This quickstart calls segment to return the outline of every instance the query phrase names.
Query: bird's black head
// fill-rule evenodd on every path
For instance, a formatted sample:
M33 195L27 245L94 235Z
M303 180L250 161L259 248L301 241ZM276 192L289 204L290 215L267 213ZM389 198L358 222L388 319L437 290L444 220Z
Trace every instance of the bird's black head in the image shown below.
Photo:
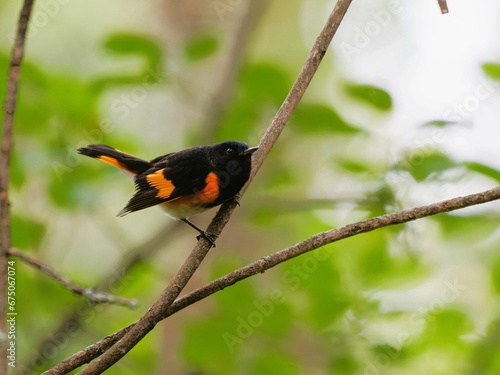
M253 152L257 150L257 147L250 148L247 144L239 141L225 141L211 146L210 154L210 159L212 160L216 167L220 167L224 168L230 161L234 161L241 162L246 161L250 162L251 156Z
M221 190L221 195L219 201L223 201L235 196L247 181L250 175L251 167L251 155L259 148L255 147L250 148L247 144L237 141L227 141L211 146L209 152L209 158L215 168L218 177Z

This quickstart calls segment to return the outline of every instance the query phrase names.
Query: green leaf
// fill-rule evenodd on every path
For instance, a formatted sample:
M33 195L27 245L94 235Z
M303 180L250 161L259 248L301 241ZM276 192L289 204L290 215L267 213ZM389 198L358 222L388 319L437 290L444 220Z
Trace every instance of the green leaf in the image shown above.
M216 37L209 35L205 35L201 36L198 36L192 39L186 44L185 49L185 54L186 58L190 61L197 61L208 57L212 55L216 52L219 47L219 43Z
M497 294L500 293L500 260L496 261L491 270L491 280L493 287Z
M477 162L466 162L462 164L464 165L471 171L473 171L482 174L495 180L500 183L500 171L484 164Z
M249 64L242 69L240 76L240 82L244 101L257 104L269 103L280 106L290 87L288 78L283 69L272 64L268 63L259 63L257 64Z
M370 211L370 216L375 216L382 215L387 213L387 208L395 205L397 201L393 189L386 183L382 183L378 188L371 191L367 193L365 199L359 202L358 203L360 208Z
M437 151L431 152L419 152L418 151L409 155L395 168L399 170L408 170L416 181L421 182L435 175L443 172L447 170L459 166L446 155Z
M468 316L464 312L456 310L448 310L440 311L441 307L438 309L429 311L424 317L428 325L422 335L424 340L429 340L432 344L441 349L446 346L449 347L458 348L464 344L460 337L465 334L473 332L473 325Z
M271 107L276 109L280 106L288 91L291 84L288 76L282 67L267 63L260 63L256 64L247 64L241 70L238 76L238 90L235 96L234 102L229 108L219 123L217 130L217 140L237 139L246 140L249 142L258 140L262 134L263 130L263 115L267 115L267 110Z
M432 126L436 127L443 128L449 125L453 125L456 124L456 121L435 120L434 120L432 121L430 121L423 124L422 127L427 127Z
M28 218L20 216L14 214L12 217L12 242L13 246L23 250L38 248L46 232L46 227L41 222Z
M301 132L310 133L322 133L326 132L348 134L354 134L360 132L360 129L344 121L331 107L320 104L310 104L302 103L297 109L292 117L291 121L294 128Z
M444 214L433 217L429 219L439 222L444 233L451 239L469 242L474 244L492 235L498 228L498 224L494 218L485 213L480 215L471 215L465 216L450 214Z
M380 88L375 86L367 85L347 84L346 89L347 93L352 97L360 101L370 105L375 108L382 111L389 111L392 107L392 99L390 95L384 90Z
M339 160L338 159L337 164L345 170L354 174L371 173L372 171L370 167L367 163L359 162L359 161L344 159L346 160Z
M229 139L237 139L246 140L258 122L259 110L258 106L253 101L244 101L242 100L232 106L230 110L226 113L217 130L217 140L221 141Z
M111 53L123 60L123 56L130 56L130 59L137 57L142 59L143 63L139 71L135 73L111 73L103 77L98 78L92 82L91 87L94 93L99 94L103 91L111 87L134 85L141 85L143 90L151 90L151 85L161 83L167 80L166 73L163 66L163 52L158 42L149 37L130 33L116 33L108 37L104 44L104 48Z
M485 74L490 78L496 80L500 80L500 65L499 63L489 62L490 63L485 63L481 66Z
M105 49L114 54L119 55L142 55L153 65L159 64L162 59L162 52L159 44L150 37L125 32L123 33L119 33L111 34L105 41L103 45Z

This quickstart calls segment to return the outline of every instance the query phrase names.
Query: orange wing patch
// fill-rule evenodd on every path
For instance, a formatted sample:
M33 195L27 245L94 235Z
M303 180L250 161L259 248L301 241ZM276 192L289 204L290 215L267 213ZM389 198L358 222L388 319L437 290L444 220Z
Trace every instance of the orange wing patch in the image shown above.
M220 191L219 188L219 183L217 175L213 172L210 172L207 176L206 180L205 180L207 184L202 190L195 194L194 199L193 199L195 203L208 204L213 203L219 196Z
M165 199L169 198L175 188L175 187L170 180L166 179L163 173L165 169L161 169L147 176L146 179L150 186L151 186L158 190L156 197Z

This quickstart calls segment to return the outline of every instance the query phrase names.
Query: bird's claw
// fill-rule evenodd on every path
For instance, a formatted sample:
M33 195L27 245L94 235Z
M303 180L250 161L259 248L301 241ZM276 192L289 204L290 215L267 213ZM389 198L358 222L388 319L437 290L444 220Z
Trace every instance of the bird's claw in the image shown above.
M230 200L231 200L239 206L240 206L240 204L239 200L235 197L231 197Z
M207 232L205 231L203 231L196 237L198 241L199 240L202 238L206 239L214 248L216 247L215 242L218 236Z

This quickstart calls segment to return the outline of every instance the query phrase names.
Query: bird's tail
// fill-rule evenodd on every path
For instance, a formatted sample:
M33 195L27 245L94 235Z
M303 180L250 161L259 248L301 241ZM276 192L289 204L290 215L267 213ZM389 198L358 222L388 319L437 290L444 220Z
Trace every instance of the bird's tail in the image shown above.
M80 154L97 159L121 169L128 174L137 175L146 171L152 166L150 162L133 156L115 149L109 146L100 144L94 144L86 147L80 148L77 150Z

